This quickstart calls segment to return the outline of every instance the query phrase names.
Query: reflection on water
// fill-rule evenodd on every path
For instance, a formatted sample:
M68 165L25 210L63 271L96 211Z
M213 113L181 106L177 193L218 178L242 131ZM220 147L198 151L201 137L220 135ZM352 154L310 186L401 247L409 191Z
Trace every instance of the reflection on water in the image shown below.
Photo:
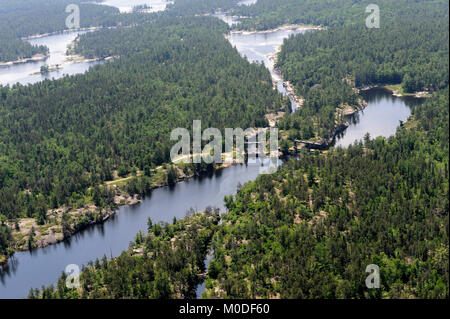
M368 132L372 138L379 136L389 137L394 134L401 121L405 122L411 114L411 108L418 104L423 103L424 99L409 97L398 97L394 96L387 90L380 88L373 88L373 89L361 91L361 94L368 103L367 108L346 118L350 125L346 130L337 137L335 146L347 147L356 140L362 140Z
M65 54L67 50L67 46L79 35L89 31L75 31L73 32L68 32L27 40L31 45L46 45L49 49L49 56L45 61L31 62L20 64L16 64L5 67L0 67L0 85L12 85L18 83L23 85L36 83L48 79L57 79L62 77L65 75L71 75L85 72L94 64L102 63L101 61L73 63L66 61L67 57ZM59 64L63 69L44 74L40 74L40 68L45 65L52 66Z
M198 284L195 292L196 294L197 299L199 299L201 298L203 293L206 289L206 281L204 281L199 284ZM204 262L205 270L205 274L206 274L211 260L213 259L214 255L214 251L212 248L208 253Z

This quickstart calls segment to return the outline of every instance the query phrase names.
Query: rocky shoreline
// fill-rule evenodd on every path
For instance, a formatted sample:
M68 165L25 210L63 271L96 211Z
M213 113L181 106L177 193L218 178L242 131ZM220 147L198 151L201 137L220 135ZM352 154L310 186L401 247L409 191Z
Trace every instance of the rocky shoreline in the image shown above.
M48 217L50 222L44 225L39 226L35 218L22 218L17 224L13 222L7 222L8 227L11 229L16 241L14 249L14 252L18 252L47 247L47 246L59 243L65 240L92 225L104 223L118 212L119 208L123 206L133 206L139 204L142 200L138 194L129 195L123 192L115 195L114 200L115 207L102 210L92 203L84 207L73 210L65 207L49 210ZM193 174L186 175L182 170L178 168L178 176L175 184L188 180L196 175ZM218 170L230 167L239 163L236 160L218 165L213 169ZM7 267L9 259L13 254L9 256L0 256L0 267ZM71 221L69 226L63 230L62 215L67 214ZM151 187L150 191L170 185L165 181ZM31 245L29 244L30 234L32 238ZM33 228L33 234L30 233Z
M285 81L283 75L281 71L278 67L276 67L278 55L281 50L281 45L276 48L276 52L272 54L268 55L269 59L273 64L272 63L272 68L274 72L283 82L283 86L285 89L287 94L292 100L296 106L296 108L298 108L302 106L304 102L304 98L302 97L297 96L295 92L295 88L293 86L289 81ZM273 75L272 78L273 86L276 87L278 80ZM295 110L290 110L293 111Z
M361 88L359 88L359 91L363 91L368 90L375 88L381 88L390 92L393 96L400 97L411 96L417 98L426 98L431 96L430 92L428 91L422 91L411 93L406 93L408 94L401 93L397 90L393 88L389 87L385 85L372 85L374 86L369 86Z
M42 53L34 55L33 56L29 58L25 58L13 61L5 62L0 62L0 67L7 67L18 64L22 64L30 62L38 62L43 61L47 59L49 55L47 54L40 54Z
M47 33L31 35L31 36L22 37L21 40L28 40L40 38L44 37L49 36L67 33L73 32L86 31L91 31L105 28L106 27L84 27L86 28L72 29L68 29L60 31L56 31ZM111 28L112 27L108 27L106 28Z

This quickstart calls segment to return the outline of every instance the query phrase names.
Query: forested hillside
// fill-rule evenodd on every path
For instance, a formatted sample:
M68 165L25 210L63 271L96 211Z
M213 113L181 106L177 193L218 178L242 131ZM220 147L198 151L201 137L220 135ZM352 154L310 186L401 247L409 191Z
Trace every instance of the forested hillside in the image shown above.
M181 221L162 227L150 224L148 237L138 234L130 250L109 261L91 263L81 274L81 288L69 290L64 285L66 274L60 278L56 289L52 286L31 290L30 298L88 298L103 297L146 298L187 298L189 293L173 293L180 290L180 282L191 289L196 281L194 274L187 265L200 269L212 236L213 256L208 269L205 296L217 298L442 298L448 298L448 239L449 224L448 179L449 175L448 88L416 109L407 126L399 128L395 137L371 139L367 137L365 142L321 156L307 156L289 162L274 175L263 175L243 187L235 197L225 197L228 214L222 215L222 222L206 223L204 228L180 227ZM368 290L364 285L367 274L365 270L370 263L380 266L381 289ZM174 238L188 238L183 242L189 245L189 261L182 263L187 257L175 239L173 249L164 249L167 240ZM208 209L206 216L218 216Z
M120 59L94 68L86 74L68 77L55 81L47 81L28 86L0 87L0 214L10 219L29 216L39 218L40 222L45 222L47 209L63 206L76 207L92 200L93 191L88 188L113 178L115 170L122 169L121 175L133 171L145 171L170 161L169 154L173 142L169 140L171 130L178 127L190 128L194 119L202 120L202 127L216 127L220 129L227 127L266 127L267 122L264 116L267 112L284 107L284 99L273 90L269 73L262 65L250 64L222 37L228 26L214 17L162 19L136 27L101 31L96 38L108 54L120 55ZM108 39L117 39L108 43Z
M0 7L0 62L6 62L13 61L25 58L29 58L38 53L44 54L47 52L47 48L43 46L34 46L25 41L20 38L35 35L62 31L68 29L66 25L66 19L70 13L65 13L66 7L70 4L75 4L79 6L80 10L80 28L95 27L107 27L139 24L158 16L160 14L147 15L149 14L129 13L119 14L119 10L113 7L95 4L94 0L93 2L79 0L2 0Z
M178 17L183 16L190 16L213 13L217 10L229 10L234 7L239 0L179 0L167 5L167 11L150 14L130 13L119 14L119 10L114 7L96 4L101 0L84 1L80 0L2 0L0 7L0 62L8 62L31 57L37 53L45 54L48 50L42 46L33 46L26 42L21 40L22 37L59 31L66 30L66 19L69 13L64 12L68 4L77 4L80 9L80 28L101 26L104 27L130 25L136 25L160 16Z
M0 264L14 251L13 226L19 218L31 217L41 225L50 225L47 212L59 206L65 210L60 220L64 231L68 210L90 204L100 211L115 206L107 181L123 177L131 178L122 185L129 193L145 193L156 177L157 167L165 169L173 141L169 140L171 130L178 127L192 129L192 120L201 119L203 127L266 127L265 114L286 109L287 100L275 91L269 71L261 64L249 64L223 36L231 29L217 18L203 16L220 8L247 17L237 28L252 30L262 30L292 23L323 25L323 29L285 39L275 65L305 101L295 114L286 113L277 124L281 131L282 145L298 138L313 140L332 137L338 125L344 122L344 109L356 109L364 106L358 88L366 86L396 84L404 94L426 91L426 102L413 108L411 117L390 138L368 136L345 149L333 148L318 154L303 152L296 158L287 159L276 173L262 176L238 188L237 195L224 197L226 212L212 209L164 224L148 221L148 234L138 233L128 249L118 257L93 261L83 268L78 289L69 289L65 284L68 275L62 274L56 285L30 290L29 298L193 298L196 285L206 276L205 298L449 298L449 95L448 0L260 0L253 6L236 8L236 0L176 0L166 12L153 15L102 13L103 25L127 25L85 34L76 41L73 52L90 58L115 57L113 61L93 67L85 74L24 86L0 87ZM365 5L374 2L381 7L381 29L368 29L365 25ZM370 263L380 266L381 289L369 289L365 286L366 268ZM173 183L179 171L171 166L164 178ZM203 263L209 250L213 255L205 276ZM16 52L42 49L25 47Z
M448 88L415 110L408 126L400 127L395 137L367 139L362 143L321 156L307 156L290 162L274 175L260 177L243 188L234 199L230 197L225 200L229 213L223 216L222 226L216 233L213 240L214 257L209 266L206 296L211 297L245 298L270 297L293 298L448 298L449 183L449 140L448 123L449 111ZM366 276L365 269L370 263L380 266L381 289L367 289L364 284Z
M448 6L447 11L437 12L436 7L433 15L429 12L421 12L414 15L414 19L401 16L395 19L384 19L381 29L369 29L364 25L352 25L341 27L334 27L320 32L301 34L284 41L277 64L286 80L292 83L297 94L305 99L305 103L294 116L287 116L280 124L280 128L288 130L290 138L313 139L332 137L336 126L344 121L342 111L347 105L357 109L361 107L360 95L353 88L374 85L400 84L404 92L428 91L432 92L448 86L449 51Z
M233 10L233 14L249 17L243 20L236 28L244 30L264 30L271 29L286 24L303 24L322 25L330 27L339 27L352 24L361 25L365 25L365 20L368 15L365 11L366 7L370 4L375 4L379 6L380 10L382 24L388 20L408 18L418 15L431 17L437 14L448 15L448 0L427 0L423 1L409 0L317 0L258 0L255 5L247 6L240 6Z
M217 11L227 11L235 7L239 0L179 0L173 2L175 3L167 5L167 13L172 16L196 15L197 14L209 14L213 13Z

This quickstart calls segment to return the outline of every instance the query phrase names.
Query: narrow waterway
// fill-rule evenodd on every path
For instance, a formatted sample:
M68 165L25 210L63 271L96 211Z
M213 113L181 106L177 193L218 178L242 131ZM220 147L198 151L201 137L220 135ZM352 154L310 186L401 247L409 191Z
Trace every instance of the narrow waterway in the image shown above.
M73 31L60 33L27 40L31 45L43 45L49 47L49 55L45 60L39 61L16 64L0 67L0 85L12 85L19 83L23 85L32 84L48 79L58 79L66 75L72 75L86 72L91 66L101 63L105 61L88 61L74 62L67 59L66 52L68 47L75 39L79 35L89 31ZM100 4L117 7L121 13L131 12L133 7L141 5L146 5L151 8L146 12L156 12L165 10L167 5L174 2L169 0L106 0ZM40 73L41 67L46 65L52 67L57 65L61 68L44 74Z
M292 35L308 32L312 30L298 29L293 29L284 29L271 32L256 33L240 32L233 32L229 35L228 39L233 46L235 46L242 56L247 58L251 62L263 63L268 68L278 91L288 97L287 91L283 85L283 80L278 72L274 68L274 56L285 39ZM292 111L295 111L298 107L292 98L290 98ZM230 18L225 16L222 20L226 19Z

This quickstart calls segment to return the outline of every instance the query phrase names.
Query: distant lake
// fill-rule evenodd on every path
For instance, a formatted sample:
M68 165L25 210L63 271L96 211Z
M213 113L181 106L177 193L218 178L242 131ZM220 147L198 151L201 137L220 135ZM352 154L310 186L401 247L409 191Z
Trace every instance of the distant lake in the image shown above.
M243 0L239 2L238 1L238 5L244 5L248 6L256 3L258 1L256 0Z
M0 85L12 85L18 83L23 85L36 83L48 79L58 79L66 75L72 75L86 72L92 65L103 63L103 61L85 62L72 63L66 61L67 56L65 55L67 48L75 39L79 35L88 31L75 31L73 32L67 32L26 40L28 42L33 45L46 45L49 49L49 57L43 61L31 62L16 64L10 66L0 67ZM152 8L150 12L162 11L166 9L167 4L173 3L173 1L163 0L108 0L101 3L101 4L113 6L118 8L121 13L130 12L134 6L146 4ZM58 64L63 68L61 70L53 71L46 74L39 74L41 66L47 65L52 66Z
M58 79L66 75L71 75L85 72L93 65L101 63L103 61L85 62L73 63L66 61L67 57L65 54L68 46L79 35L89 31L75 31L73 32L67 32L26 40L33 45L46 45L49 49L49 57L44 61L22 63L0 68L0 84L5 86L19 83L23 85L36 83L48 79ZM53 71L46 74L39 74L40 70L41 66L46 65L52 66L52 65L59 64L62 68L61 70ZM32 74L37 72L38 74Z
M151 12L165 11L167 4L173 3L173 1L159 0L106 0L100 4L112 6L118 8L121 13L127 13L131 12L133 7L141 5L146 5L151 7L150 13Z

